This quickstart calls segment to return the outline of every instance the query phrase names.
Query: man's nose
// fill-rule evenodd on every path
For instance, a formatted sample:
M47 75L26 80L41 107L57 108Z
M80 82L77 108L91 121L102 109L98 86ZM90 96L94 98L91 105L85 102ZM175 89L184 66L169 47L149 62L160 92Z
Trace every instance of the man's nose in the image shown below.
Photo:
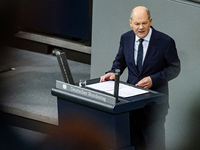
M143 29L143 24L140 24L139 29Z

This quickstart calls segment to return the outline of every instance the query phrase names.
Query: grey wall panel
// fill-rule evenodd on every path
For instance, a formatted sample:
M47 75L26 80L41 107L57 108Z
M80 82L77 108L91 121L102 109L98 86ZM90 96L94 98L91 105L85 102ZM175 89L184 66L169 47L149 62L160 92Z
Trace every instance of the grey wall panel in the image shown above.
M196 103L195 99L199 92L200 86L200 68L199 70L200 59L200 5L183 1L173 0L153 0L149 1L141 0L101 0L93 0L93 5L92 50L91 69L91 78L99 77L104 74L104 72L110 69L113 60L118 50L119 42L121 34L131 29L129 26L129 16L132 8L139 5L143 5L149 8L153 19L152 26L156 29L162 31L170 36L175 40L181 62L182 69L180 75L175 79L170 82L170 108L166 124L166 143L168 148L174 147L180 143L186 143L187 138L185 138L188 133L186 131L191 129L191 119L190 112ZM126 81L127 77L127 72L125 72L121 78L122 80Z

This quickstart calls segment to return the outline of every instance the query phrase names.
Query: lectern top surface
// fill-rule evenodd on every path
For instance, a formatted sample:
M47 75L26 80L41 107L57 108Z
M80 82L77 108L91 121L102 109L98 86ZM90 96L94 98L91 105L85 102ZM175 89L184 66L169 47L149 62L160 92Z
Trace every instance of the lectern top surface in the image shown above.
M119 102L116 103L116 101L115 97L110 94L103 92L98 92L97 90L93 90L86 88L82 88L75 85L70 85L70 84L59 81L57 81L56 84L56 88L52 88L52 95L56 96L60 99L70 101L98 109L111 113L115 114L133 110L136 109L142 108L148 104L151 103L164 103L166 102L165 95L160 93L148 90L146 91L149 91L135 96L127 97L119 97Z

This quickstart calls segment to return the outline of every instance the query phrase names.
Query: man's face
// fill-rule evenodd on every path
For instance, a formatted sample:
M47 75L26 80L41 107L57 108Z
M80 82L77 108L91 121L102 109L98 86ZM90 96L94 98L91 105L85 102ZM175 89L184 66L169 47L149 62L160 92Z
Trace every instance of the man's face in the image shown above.
M146 37L149 32L152 20L152 18L149 19L147 15L147 13L133 13L132 18L133 19L129 19L130 25L132 28L134 32L139 38L143 38Z

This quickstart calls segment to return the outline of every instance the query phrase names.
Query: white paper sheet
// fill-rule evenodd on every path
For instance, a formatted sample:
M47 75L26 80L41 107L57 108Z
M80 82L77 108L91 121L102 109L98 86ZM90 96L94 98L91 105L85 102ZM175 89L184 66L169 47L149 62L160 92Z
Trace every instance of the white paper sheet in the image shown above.
M134 96L146 93L148 93L148 91L136 88L122 83L120 83L119 86L119 96L123 97L127 97ZM104 82L98 83L87 85L85 86L87 87L101 91L109 93L114 95L114 86L115 82L113 81L108 81Z

